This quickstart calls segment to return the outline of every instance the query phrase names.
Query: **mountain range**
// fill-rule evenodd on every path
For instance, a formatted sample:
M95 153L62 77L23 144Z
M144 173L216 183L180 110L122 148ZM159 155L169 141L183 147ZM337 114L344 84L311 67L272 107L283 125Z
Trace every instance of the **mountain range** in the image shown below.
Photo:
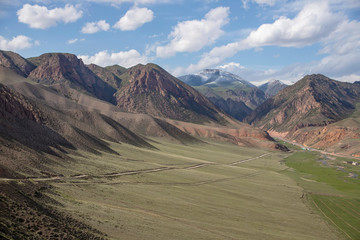
M145 136L166 137L175 141L198 141L190 133L196 136L202 136L200 129L213 132L212 136L236 143L256 146L260 140L264 146L279 147L267 133L259 129L253 129L249 125L235 121L222 110L213 105L207 98L185 83L174 77L156 64L138 65L128 69L115 65L104 68L93 64L86 65L73 54L63 53L47 53L40 56L26 59L15 53L1 50L0 64L1 68L1 82L13 90L39 105L44 106L44 112L49 116L59 116L49 122L54 122L67 119L60 123L47 126L58 133L74 145L92 146L88 148L96 149L96 143L101 143L99 139L120 140L121 131L128 132ZM230 133L226 138L223 133L219 138L220 130L214 130L209 126L222 128L222 132L241 127L243 133L236 136L236 141ZM96 130L92 128L90 124L101 125L108 126L113 131ZM97 139L92 145L87 143L87 134ZM191 129L182 127L186 122L193 123ZM134 140L126 139L128 143L136 144ZM138 138L140 145L150 145L143 142ZM242 137L254 139L245 141L241 140ZM83 136L83 140L73 141L81 136ZM115 122L119 123L123 127L120 132L119 126ZM111 135L105 135L106 131Z

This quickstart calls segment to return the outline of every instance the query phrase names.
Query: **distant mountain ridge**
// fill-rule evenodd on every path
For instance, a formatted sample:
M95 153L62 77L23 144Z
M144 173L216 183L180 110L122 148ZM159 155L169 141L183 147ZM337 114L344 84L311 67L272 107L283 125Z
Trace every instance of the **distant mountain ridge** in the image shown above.
M211 102L231 116L241 121L254 109L266 100L266 96L264 92L251 83L236 75L219 69L206 69L196 74L191 74L179 77L179 79L193 86L197 90L206 96Z
M254 85L240 77L236 75L222 70L216 69L206 69L196 74L191 74L178 77L179 79L188 84L192 86L200 86L205 85L214 87L229 86L236 86L238 85L244 88L247 87L251 88L255 87Z
M270 96L275 96L279 91L289 86L283 83L279 80L271 80L259 86L258 88L264 92L267 96L272 97Z

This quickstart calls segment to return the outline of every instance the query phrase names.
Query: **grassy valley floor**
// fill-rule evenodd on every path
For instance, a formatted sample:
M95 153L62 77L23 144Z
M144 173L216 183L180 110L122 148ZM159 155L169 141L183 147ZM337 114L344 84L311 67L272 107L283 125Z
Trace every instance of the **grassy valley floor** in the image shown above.
M358 177L360 173L360 166L352 165L353 162L358 162L358 160L333 157L316 152L302 151L294 154L285 159L286 165L290 167L292 171L286 171L286 174L290 176L304 188L306 195L311 201L312 207L316 210L332 225L338 230L340 235L347 239L360 239L360 209L359 205L360 201L360 181Z
M111 143L111 147L121 155L108 154L94 155L84 152L78 152L72 156L76 161L70 165L55 165L49 166L64 175L45 179L33 179L34 182L48 181L53 187L51 196L63 205L54 205L57 209L70 213L72 217L101 231L110 239L318 239L338 239L339 236L332 226L325 221L317 211L312 209L302 187L297 185L297 179L288 175L288 167L280 161L290 155L278 152L240 147L230 144L214 142L186 146L154 139L152 143L157 150L133 147L132 145Z

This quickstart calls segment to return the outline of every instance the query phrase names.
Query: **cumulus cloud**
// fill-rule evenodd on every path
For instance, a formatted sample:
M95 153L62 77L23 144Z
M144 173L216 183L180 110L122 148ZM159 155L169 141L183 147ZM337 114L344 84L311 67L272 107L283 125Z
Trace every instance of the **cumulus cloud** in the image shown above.
M79 55L81 56L77 56L82 59L84 63L88 64L93 63L103 67L111 65L117 64L124 67L130 67L140 63L145 64L149 61L148 60L147 57L142 55L136 50L132 49L133 50L126 51L122 51L115 53L107 53L109 52L105 50L99 52L92 56L84 55Z
M242 44L246 44L250 47L265 46L274 45L272 46L293 47L300 47L312 44L329 35L329 33L333 32L341 19L341 15L336 15L331 13L326 2L317 2L306 5L294 19L290 19L286 17L281 17L271 24L263 24L256 30L251 32L249 36L244 41Z
M53 26L56 26L58 22L69 23L74 22L81 18L83 13L82 11L77 9L74 5L66 4L64 8L55 8L50 10L44 6L25 4L21 9L17 11L18 21L27 24L32 28L41 29L46 29Z
M99 20L101 21L93 22L87 22L83 28L82 28L81 32L87 34L91 34L95 33L99 31L105 31L109 30L110 26L105 20Z
M217 68L225 70L230 72L234 72L240 69L244 69L246 68L239 63L233 62L229 62L231 63L227 63L219 66Z
M201 50L204 47L212 44L223 34L222 27L229 22L229 7L219 7L214 9L213 9L206 14L204 19L179 22L174 28L169 37L171 40L169 44L164 46L160 46L156 48L156 53L158 57L165 58L173 56L178 52L192 52Z
M225 59L233 56L240 51L248 49L256 49L260 47L267 46L296 47L301 47L313 44L327 38L331 33L335 31L337 27L343 20L342 16L331 13L326 2L317 2L306 5L293 19L285 17L281 17L270 24L264 24L255 30L251 31L249 35L245 39L225 45L213 48L210 52L204 54L197 64L190 65L187 69L188 72L196 72L208 67L221 64Z
M126 13L113 27L119 29L123 31L128 31L135 30L140 27L144 24L153 20L154 16L153 12L149 9L145 8L139 8L135 6L136 7L134 7L128 11Z
M26 36L22 35L17 35L19 36L14 37L10 40L5 38L2 36L0 36L0 49L5 50L11 51L15 51L24 49L29 48L33 45L32 43L32 39Z

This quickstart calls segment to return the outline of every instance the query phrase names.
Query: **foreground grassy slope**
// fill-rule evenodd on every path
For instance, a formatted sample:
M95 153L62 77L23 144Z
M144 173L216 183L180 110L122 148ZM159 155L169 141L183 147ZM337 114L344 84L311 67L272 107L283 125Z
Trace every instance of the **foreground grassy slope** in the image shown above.
M334 233L320 217L312 213L303 201L303 191L291 178L281 173L287 168L278 161L288 155L277 152L269 152L257 149L241 148L230 144L214 142L188 146L163 142L156 140L151 143L159 150L143 149L125 144L111 144L112 148L120 153L120 156L106 153L99 155L91 155L82 151L72 156L76 161L71 168L58 165L51 166L64 175L49 182L53 185L57 200L63 204L60 210L66 210L73 216L106 234L109 239L337 239Z
M330 157L313 152L298 152L293 155L285 159L286 165L296 170L286 172L291 176L304 188L307 195L312 201L313 207L331 224L337 228L341 235L348 239L360 239L360 209L359 205L360 201L360 181L358 177L360 173L360 167L347 163L355 160L351 159Z

